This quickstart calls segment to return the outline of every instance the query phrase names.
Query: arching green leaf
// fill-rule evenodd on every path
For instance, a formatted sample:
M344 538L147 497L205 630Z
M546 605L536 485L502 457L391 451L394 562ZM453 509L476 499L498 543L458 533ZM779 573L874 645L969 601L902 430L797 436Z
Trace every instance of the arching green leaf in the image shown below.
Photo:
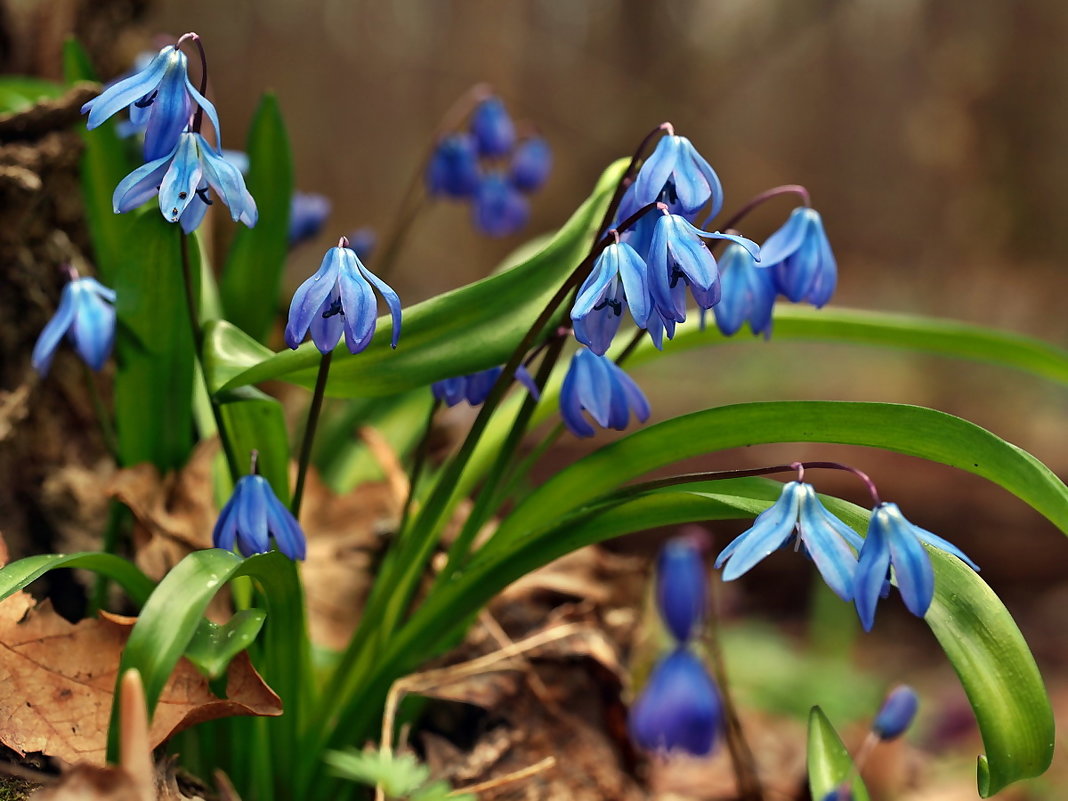
M37 555L18 560L0 568L0 600L24 588L51 570L62 568L75 568L86 569L108 577L120 585L137 605L145 603L156 585L132 563L112 554L97 552L83 552L69 555Z

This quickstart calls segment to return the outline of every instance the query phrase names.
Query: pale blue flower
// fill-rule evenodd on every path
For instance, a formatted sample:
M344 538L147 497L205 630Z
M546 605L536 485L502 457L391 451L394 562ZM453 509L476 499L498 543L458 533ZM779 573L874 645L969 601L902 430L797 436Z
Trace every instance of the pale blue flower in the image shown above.
M100 371L110 354L114 343L116 323L115 292L91 277L74 277L63 289L56 313L41 332L34 347L31 362L33 367L43 376L47 374L56 350L65 335L86 364L94 370Z
M561 416L568 429L578 437L594 436L595 431L582 414L584 410L603 428L626 429L631 412L641 423L648 419L650 410L648 402L638 386L624 371L609 358L597 355L582 347L573 357L561 388L560 399Z
M778 291L793 302L806 301L821 308L834 294L837 280L837 265L819 213L809 207L799 207L794 210L786 223L771 235L761 248L761 267L772 271Z
M723 191L719 178L709 164L697 151L687 137L668 134L659 141L655 150L643 163L634 184L636 208L657 201L665 202L672 211L691 219L703 207L710 202L709 219L721 210L723 202Z
M604 355L620 325L624 308L628 309L638 328L645 328L652 307L646 265L639 254L627 243L617 242L607 246L596 259L590 274L580 288L571 312L575 337L598 355Z
M773 309L776 295L776 287L769 271L758 266L750 253L738 244L730 243L719 260L721 296L714 309L716 324L724 336L731 336L739 331L744 323L748 321L751 331L756 334L764 333L767 338L771 335Z

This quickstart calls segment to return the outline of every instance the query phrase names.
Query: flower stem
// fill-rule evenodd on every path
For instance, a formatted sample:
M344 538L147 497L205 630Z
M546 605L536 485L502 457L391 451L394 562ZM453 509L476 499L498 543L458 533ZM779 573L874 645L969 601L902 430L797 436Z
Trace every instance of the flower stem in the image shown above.
M333 351L328 351L321 355L316 381L305 427L299 459L298 474L291 504L292 514L298 519L316 430L322 407Z
M117 552L122 529L127 518L127 510L125 506L117 501L113 500L109 502L107 522L104 529L101 549L103 553L113 554ZM107 599L109 583L108 577L102 574L98 574L95 579L89 602L88 614L91 616L104 607Z
M96 416L98 421L105 446L113 458L118 462L119 456L119 446L117 436L109 414L102 399L95 374L89 366L82 362L88 393Z
M205 49L200 36L193 32L182 35L175 46L176 49L180 48L181 44L189 39L197 45L201 62L201 75L199 91L202 96L206 97L208 76L208 66ZM199 133L202 126L203 114L203 107L198 104L190 127L191 131L195 133Z
M807 207L811 205L809 192L804 186L793 184L795 185L784 185L771 188L757 195L739 209L721 226L721 230L726 231L735 227L745 217L762 204L776 197L786 194L795 194L801 197L803 205Z

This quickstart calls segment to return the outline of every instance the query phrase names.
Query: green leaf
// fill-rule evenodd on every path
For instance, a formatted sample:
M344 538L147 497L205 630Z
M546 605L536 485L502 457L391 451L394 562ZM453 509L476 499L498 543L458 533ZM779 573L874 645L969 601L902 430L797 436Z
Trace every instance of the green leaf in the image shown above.
M33 106L38 100L58 98L62 93L63 88L54 82L37 78L22 76L5 76L0 78L0 113L10 113L22 111Z
M265 610L253 608L237 612L224 624L218 624L206 619L202 619L183 655L210 679L216 679L224 674L233 658L246 649L254 642L263 626L266 615Z
M405 310L402 335L397 350L390 349L391 323L383 318L373 343L363 352L353 357L341 344L335 353L326 394L347 397L390 395L423 386L440 379L473 372L504 363L562 282L581 261L626 162L621 161L606 169L589 199L574 213L545 248L520 265L457 290L430 299ZM226 383L224 390L280 377L309 388L314 386L320 355L311 342L295 350L281 352L239 373Z
M820 708L816 706L812 708L809 720L807 750L807 761L810 795L814 801L822 801L833 790L840 786L852 772L853 761L844 744L832 725ZM856 801L868 801L869 797L866 786L860 777L855 777L851 784L852 798Z
M410 754L388 756L377 750L363 752L348 750L326 752L324 760L333 775L370 786L382 785L385 795L389 798L404 798L418 791L430 778L429 769Z
M249 165L247 185L257 204L259 219L253 228L239 226L223 270L220 290L226 317L257 340L264 341L270 331L278 309L282 274L288 250L288 228L291 198L293 193L293 168L288 137L277 99L273 94L265 94L254 116L247 142Z
M132 563L115 555L97 552L83 552L69 555L41 555L29 557L13 562L0 569L0 600L26 587L49 571L60 568L73 568L86 569L108 577L120 585L137 605L144 604L156 585Z

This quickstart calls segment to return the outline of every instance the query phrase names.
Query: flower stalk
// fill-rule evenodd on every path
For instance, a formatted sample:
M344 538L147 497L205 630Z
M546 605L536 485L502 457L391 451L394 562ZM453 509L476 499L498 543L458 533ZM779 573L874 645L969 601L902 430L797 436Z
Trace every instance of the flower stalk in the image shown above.
M317 427L324 398L333 351L328 351L321 355L318 371L304 431L298 465L298 473L291 503L292 514L299 519L302 500Z

